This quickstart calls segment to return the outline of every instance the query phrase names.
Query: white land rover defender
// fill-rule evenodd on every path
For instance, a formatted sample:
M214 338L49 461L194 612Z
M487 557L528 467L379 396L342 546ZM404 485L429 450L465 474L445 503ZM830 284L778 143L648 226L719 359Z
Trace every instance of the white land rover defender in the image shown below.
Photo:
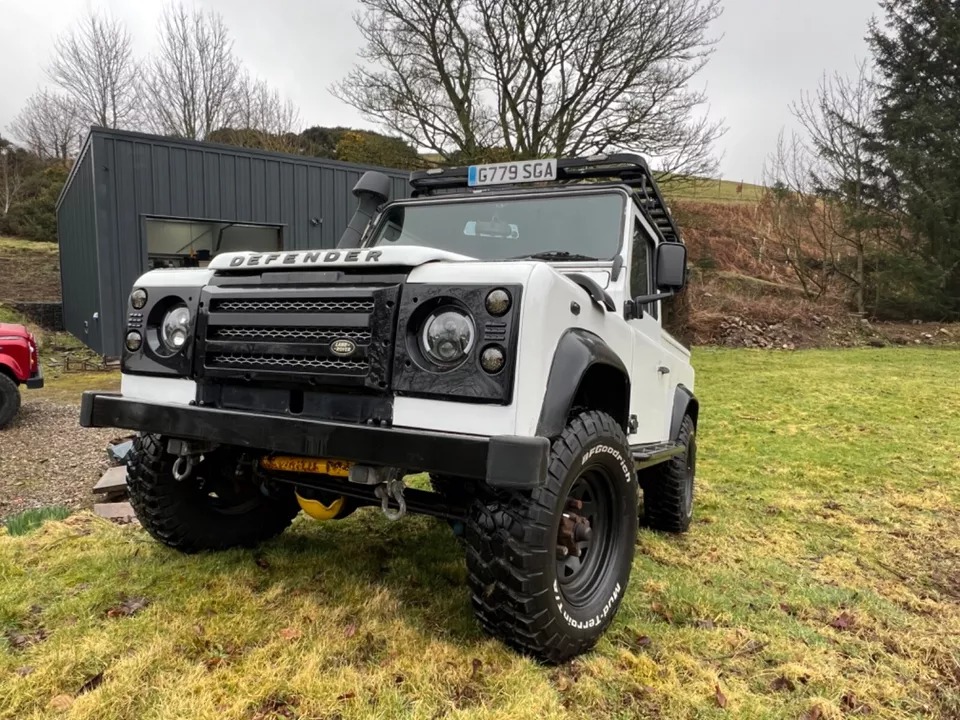
M589 649L610 624L627 590L639 520L660 531L683 532L691 520L698 412L688 351L661 328L661 301L683 289L687 252L643 158L623 154L413 172L413 198L387 202L389 180L378 173L366 173L354 189L360 205L337 249L223 254L201 269L151 271L141 277L129 297L121 393L84 393L81 424L140 431L128 460L129 492L140 522L154 538L185 553L256 544L282 532L300 510L318 519L343 518L362 505L379 505L391 519L413 511L447 519L464 538L472 604L482 627L508 644L548 662L558 662ZM405 475L429 472L434 491L405 488Z

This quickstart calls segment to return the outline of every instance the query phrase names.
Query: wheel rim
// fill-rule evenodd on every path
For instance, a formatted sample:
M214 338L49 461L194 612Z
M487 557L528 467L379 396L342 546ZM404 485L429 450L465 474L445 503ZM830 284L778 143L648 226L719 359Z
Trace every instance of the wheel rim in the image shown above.
M584 470L572 485L562 505L564 512L558 531L557 577L559 590L568 604L578 607L589 604L603 583L604 576L612 570L614 564L611 557L614 551L619 530L618 516L614 502L613 479L606 469L599 465ZM573 539L579 555L569 551L563 552L569 541L569 534L565 538L563 520L580 515L589 523L589 537L583 537L583 533L575 534Z

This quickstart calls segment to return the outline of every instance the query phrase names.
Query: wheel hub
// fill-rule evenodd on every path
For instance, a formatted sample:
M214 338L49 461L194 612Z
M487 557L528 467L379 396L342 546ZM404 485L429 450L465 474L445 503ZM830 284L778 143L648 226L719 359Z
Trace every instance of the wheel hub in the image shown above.
M614 542L615 526L609 474L603 468L595 467L584 472L570 488L558 526L556 544L557 577L560 589L566 601L575 606L587 603L595 592L598 582L607 570Z
M583 509L583 501L575 498L568 498L565 511L561 518L558 533L557 551L558 559L562 560L569 556L580 558L588 547L592 536L592 531L589 518L580 513Z

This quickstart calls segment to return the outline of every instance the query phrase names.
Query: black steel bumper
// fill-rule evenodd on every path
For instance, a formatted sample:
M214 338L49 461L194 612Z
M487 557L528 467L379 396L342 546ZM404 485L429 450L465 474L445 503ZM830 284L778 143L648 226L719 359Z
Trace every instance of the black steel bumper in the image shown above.
M41 389L44 385L44 380L42 366L37 368L37 372L29 377L23 384L29 389Z
M270 452L342 459L370 465L388 466L482 480L495 487L531 488L542 485L546 471L549 440L541 437L499 436L477 436L395 428L381 428L268 414L190 406L153 403L126 398L114 393L86 392L82 396L80 424L85 427L113 427L226 444Z

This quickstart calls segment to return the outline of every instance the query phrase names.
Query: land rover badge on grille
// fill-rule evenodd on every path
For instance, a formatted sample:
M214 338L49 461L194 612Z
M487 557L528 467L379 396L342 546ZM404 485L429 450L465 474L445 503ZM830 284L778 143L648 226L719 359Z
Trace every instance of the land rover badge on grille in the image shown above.
M339 339L332 342L330 346L331 352L340 357L344 357L352 355L356 349L356 344L352 341L348 339Z

